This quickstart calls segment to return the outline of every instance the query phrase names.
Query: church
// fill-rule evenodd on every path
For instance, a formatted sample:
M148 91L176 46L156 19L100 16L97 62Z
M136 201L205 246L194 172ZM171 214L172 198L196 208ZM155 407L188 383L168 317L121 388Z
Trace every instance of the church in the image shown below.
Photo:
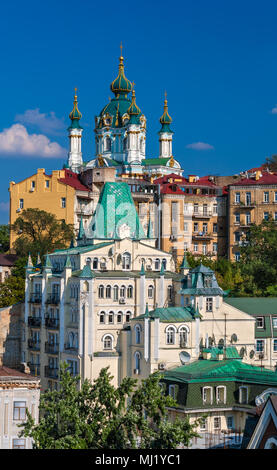
M121 49L121 55L119 59L119 69L117 77L112 81L110 88L114 95L95 118L95 159L88 161L84 161L82 156L81 143L83 129L80 124L82 115L78 108L76 89L75 93L73 109L69 116L72 124L68 127L70 145L67 166L72 172L80 173L88 169L98 167L112 167L116 169L116 176L134 177L138 178L163 176L173 173L177 175L182 175L183 171L178 161L172 155L172 140L173 132L170 127L172 120L168 112L168 104L166 95L164 103L164 111L160 119L161 128L159 132L159 156L154 158L146 158L146 117L136 103L134 84L126 78L124 68L124 60Z

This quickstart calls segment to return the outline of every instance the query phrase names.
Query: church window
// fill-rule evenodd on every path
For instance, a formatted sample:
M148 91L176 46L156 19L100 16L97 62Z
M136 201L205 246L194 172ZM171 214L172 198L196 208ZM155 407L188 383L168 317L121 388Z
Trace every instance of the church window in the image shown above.
M99 318L99 322L102 324L106 323L105 322L105 312L101 311L103 312L100 312Z
M165 259L163 259L162 262L164 270L166 270L167 262L167 260Z
M151 284L148 288L148 298L153 298L154 296L154 286L152 285Z
M130 284L127 289L127 298L133 298L133 288Z
M126 322L129 322L131 317L131 313L132 312L128 311L126 313Z
M135 356L134 354L135 360L135 370L139 372L140 372L140 365L141 357L140 352L135 352Z
M213 309L213 298L208 298L207 296L206 301L206 310L207 312L211 312Z
M140 325L136 325L135 328L135 342L136 344L140 344L141 342L141 327Z
M108 322L109 324L113 324L114 322L114 312L109 312L108 318Z
M155 259L155 270L159 270L160 268L160 260L159 259Z
M117 323L122 323L123 312L122 314L122 312L118 312L117 315Z
M113 300L116 301L118 300L119 289L118 286L114 286L113 289Z
M111 151L111 141L110 137L106 137L104 147L105 151Z
M106 287L106 298L111 298L111 286L109 285L107 286Z
M98 267L98 258L94 258L93 261L93 269L97 269Z
M182 347L186 347L187 341L187 336L188 332L186 327L184 326L179 329L179 338L180 346Z
M125 286L121 286L120 289L120 298L125 298L126 292Z

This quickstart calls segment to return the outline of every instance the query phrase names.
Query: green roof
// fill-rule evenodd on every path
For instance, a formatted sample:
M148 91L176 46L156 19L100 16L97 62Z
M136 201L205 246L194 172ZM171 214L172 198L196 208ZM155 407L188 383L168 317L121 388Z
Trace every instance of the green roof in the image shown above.
M252 315L268 315L277 314L277 297L229 297L224 299L224 302L236 308Z
M170 157L168 158L153 158L143 159L141 162L142 165L145 166L149 166L153 165L157 166L166 166L166 165L170 159Z
M114 242L110 241L112 242L106 242L95 244L88 245L84 246L77 246L72 248L55 250L50 256L55 256L56 254L63 255L77 255L96 250L106 246L112 245Z
M146 237L136 210L132 196L128 184L120 182L113 183L109 182L103 186L92 222L91 226L93 238L102 239L120 239L120 229L123 225L127 225L129 227L131 239L145 239Z
M149 312L148 316L151 317L159 318L161 322L166 322L164 323L173 322L190 322L194 321L194 309L191 307L170 307L166 308L157 308ZM146 314L143 314L132 319L135 320L144 319Z
M267 369L260 370L260 367L247 364L237 359L215 360L209 360L201 359L191 363L168 371L164 373L164 380L180 382L186 383L191 382L198 382L235 381L240 381L246 383L266 384L271 385L277 385L277 372Z

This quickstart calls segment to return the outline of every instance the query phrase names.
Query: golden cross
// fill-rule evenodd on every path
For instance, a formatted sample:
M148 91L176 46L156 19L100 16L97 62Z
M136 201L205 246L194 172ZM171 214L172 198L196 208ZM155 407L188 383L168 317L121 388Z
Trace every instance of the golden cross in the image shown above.
M120 46L121 52L121 57L122 55L122 51L123 45L122 47L122 42L121 40Z

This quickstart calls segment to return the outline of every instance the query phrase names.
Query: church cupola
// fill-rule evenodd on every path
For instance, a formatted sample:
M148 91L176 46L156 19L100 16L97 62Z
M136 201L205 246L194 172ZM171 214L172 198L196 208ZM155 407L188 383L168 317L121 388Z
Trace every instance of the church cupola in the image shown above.
M141 110L139 108L136 103L135 91L133 88L132 95L132 101L130 106L127 111L130 117L129 122L129 124L134 124L138 125L142 124L140 122L139 115L141 114Z
M160 131L159 132L159 136L160 136L159 140L160 146L159 157L162 158L168 158L172 156L172 137L173 133L171 129L170 128L170 124L172 123L172 119L169 114L168 111L168 106L167 95L165 91L164 110L164 111L160 119L160 122L162 126Z
M118 75L115 80L111 83L111 88L112 92L116 95L116 98L121 98L121 97L126 99L128 94L132 91L132 84L126 77L124 71L124 62L123 64L124 59L122 55L122 45L121 47L121 55L119 59L119 71Z
M133 83L132 99L131 104L127 111L129 117L129 121L127 127L127 139L126 158L126 162L136 164L140 164L142 159L145 158L145 130L142 125L141 120L142 113L139 107L137 106L135 92Z
M68 163L68 167L74 172L79 172L83 163L82 157L81 146L81 141L83 128L81 127L79 122L82 116L78 108L77 93L77 88L75 88L75 94L74 98L73 109L69 115L69 117L71 120L71 124L68 129L69 135L69 146Z

